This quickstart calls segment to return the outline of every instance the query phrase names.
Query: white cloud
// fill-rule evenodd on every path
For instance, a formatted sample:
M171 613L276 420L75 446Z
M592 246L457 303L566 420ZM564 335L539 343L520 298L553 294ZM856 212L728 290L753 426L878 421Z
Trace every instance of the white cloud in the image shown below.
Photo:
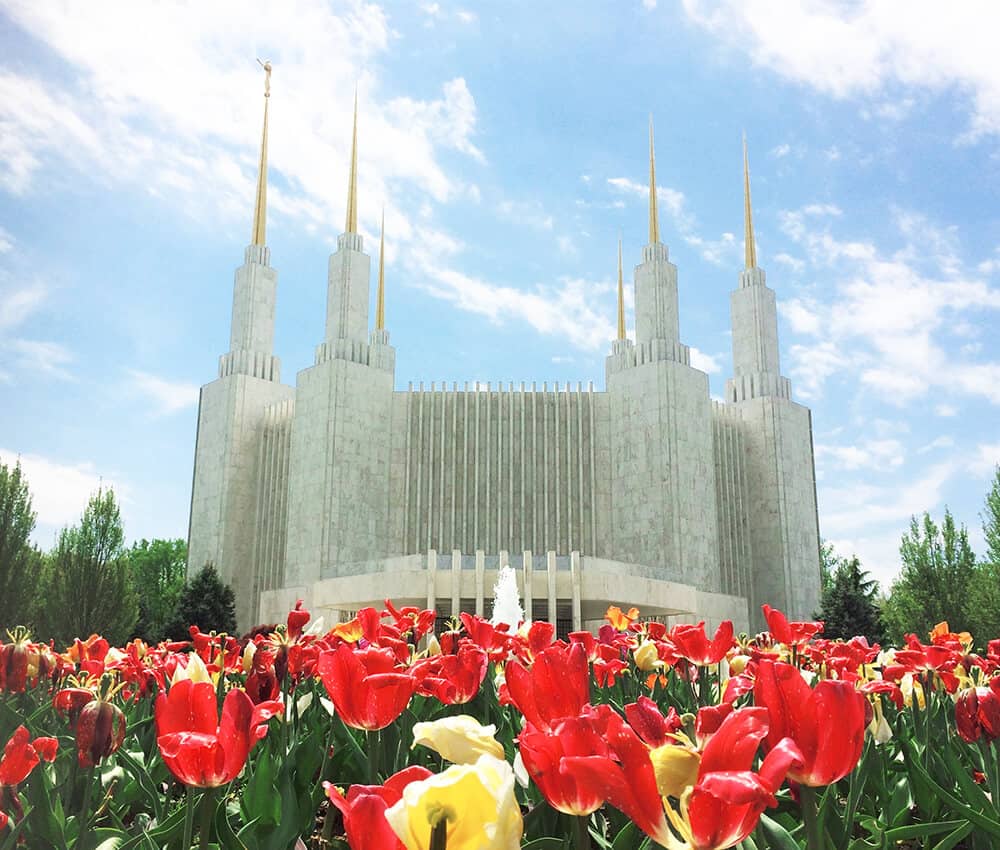
M66 463L36 454L19 454L11 449L0 448L0 462L12 466L19 458L32 498L33 506L39 525L49 526L49 531L78 522L89 499L99 488L113 489L121 501L128 497L128 489L112 474L104 476L92 462ZM49 541L39 541L45 544Z
M46 299L48 292L46 287L38 281L13 287L4 277L0 277L0 332L11 330L20 325L43 304Z
M1000 72L992 41L982 34L1000 31L1000 5L985 2L945 5L859 0L849 5L823 0L683 0L688 16L736 50L747 52L755 64L838 99L852 97L880 104L892 114L883 96L898 87L941 93L956 93L969 99L970 119L966 134L970 138L1000 131ZM897 100L897 109L905 105L909 95Z
M943 403L935 406L934 411L937 416L942 417L953 417L957 415L958 411L956 407L952 405Z
M904 461L904 446L896 439L867 439L856 445L832 445L817 442L814 447L817 466L825 468L828 464L834 468L851 471L861 469L886 470L901 466Z
M770 155L775 158L782 158L788 155L792 149L790 145L786 143L782 143L773 148L770 152Z
M692 367L709 374L715 374L721 372L721 368L720 359L722 355L708 355L692 345L690 348L690 360Z
M725 232L716 240L706 239L697 232L698 224L696 217L686 208L686 199L684 193L673 188L657 185L657 196L660 211L668 215L684 242L697 249L705 260L715 265L726 265L728 260L736 256L742 244L732 233ZM637 198L649 198L649 186L627 177L607 178L607 182L613 189ZM661 231L662 241L668 241Z
M1000 291L968 272L958 254L956 229L936 227L918 215L895 209L891 212L905 245L893 253L886 253L870 242L838 239L831 230L831 221L841 214L836 206L815 204L781 215L784 232L804 250L810 264L820 275L835 267L839 281L821 302L817 296L806 296L781 303L781 311L797 334L813 337L813 342L790 347L792 374L806 383L798 385L806 397L820 396L825 378L842 371L860 375L862 384L881 393L888 402L903 405L938 388L982 397L1000 405L1000 363L975 359L978 349L948 350L948 335L968 324L966 335L979 334L986 312L1000 310Z
M642 0L642 4L644 9L651 11L656 9L657 5L657 0Z
M777 254L773 258L775 262L786 266L794 273L800 273L805 267L805 262L786 253L782 252Z
M151 411L152 415L168 415L195 405L198 401L199 387L194 383L178 381L170 381L146 372L135 370L129 370L131 388L154 404L156 408Z
M937 449L954 447L955 443L954 439L948 435L941 435L916 450L918 454L924 454Z
M28 192L53 162L67 163L95 179L138 183L193 216L209 221L218 211L233 221L250 218L261 117L261 71L248 56L271 57L273 64L269 161L274 176L269 197L273 227L290 217L322 230L342 218L346 193L330 188L346 185L350 115L355 84L359 90L359 193L363 199L400 198L409 185L438 202L467 196L471 190L442 168L440 152L451 148L482 162L484 156L474 143L476 102L462 77L443 82L439 97L427 100L384 96L379 81L379 63L393 36L385 13L374 4L353 0L334 12L321 0L261 3L249 17L241 3L229 0L200 7L195 28L185 7L149 2L110 3L87 7L68 2L48 4L11 0L7 14L20 26L51 48L74 72L45 83L22 73L0 71L0 183L13 193ZM362 226L374 233L379 213L377 202L360 204ZM409 219L402 210L390 208L402 239Z
M14 238L7 230L0 226L0 254L7 253L11 251L14 245Z
M51 341L17 338L0 341L0 347L11 353L15 364L20 371L32 377L46 376L65 380L69 380L72 376L65 367L72 362L74 358L70 350L61 344Z
M539 201L526 201L520 202L508 200L503 200L498 204L497 211L503 218L514 221L532 229L543 231L552 231L554 224L554 220L551 214L547 213Z
M992 476L997 466L1000 465L1000 442L996 443L985 443L977 445L974 456L969 465L970 470L976 475L983 477Z

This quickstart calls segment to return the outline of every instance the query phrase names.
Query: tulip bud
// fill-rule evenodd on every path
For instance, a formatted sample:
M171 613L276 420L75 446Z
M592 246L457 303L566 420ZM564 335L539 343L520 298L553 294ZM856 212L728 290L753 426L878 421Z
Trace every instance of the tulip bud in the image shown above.
M650 755L660 795L680 798L686 789L696 784L700 765L700 754L681 745L668 744L652 750Z
M650 672L663 665L659 658L656 644L648 641L642 643L634 652L634 658L637 668L643 672Z
M101 700L93 700L83 707L78 717L76 729L76 739L79 763L81 767L88 768L99 764L101 760L118 750L123 742L126 729L125 716L119 708L111 703Z

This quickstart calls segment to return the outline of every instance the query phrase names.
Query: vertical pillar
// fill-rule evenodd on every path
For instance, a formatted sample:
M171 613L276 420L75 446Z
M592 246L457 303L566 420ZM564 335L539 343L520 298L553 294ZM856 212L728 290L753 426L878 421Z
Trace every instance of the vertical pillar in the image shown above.
M572 551L570 555L571 583L572 613L572 629L575 631L582 629L581 577L581 560L579 551Z
M485 576L484 550L477 549L475 553L475 612L477 616L484 617Z
M531 622L533 618L532 612L533 592L533 556L531 550L525 550L522 555L523 593L523 604L524 614L526 622Z
M436 611L436 583L437 561L437 552L433 549L429 549L427 555L427 583L426 587L427 601L427 609Z
M557 570L556 553L552 549L546 552L547 566L547 575L548 621L554 625L556 624L557 596L557 588L556 584Z
M451 574L451 613L454 618L458 618L461 610L461 552L457 549L452 549Z

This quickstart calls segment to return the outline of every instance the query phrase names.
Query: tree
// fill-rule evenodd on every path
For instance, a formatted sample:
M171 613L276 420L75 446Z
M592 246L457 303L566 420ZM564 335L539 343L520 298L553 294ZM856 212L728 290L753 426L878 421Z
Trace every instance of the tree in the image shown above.
M138 606L128 567L120 512L113 490L99 490L90 499L78 526L63 529L45 572L39 621L44 628L41 636L54 638L60 643L67 643L77 637L85 638L96 631L114 644L123 643L131 637L138 615Z
M900 576L893 584L882 614L888 637L894 642L900 642L906 633L914 633L924 639L936 623L947 620L952 631L968 630L967 599L971 582L976 573L976 561L964 526L957 527L950 512L946 508L943 522L940 529L925 511L922 522L912 517L909 532L903 535L900 550L902 565Z
M208 563L185 585L180 595L173 623L170 632L174 639L184 639L189 637L189 627L196 624L202 632L214 631L235 634L237 628L235 608L235 597L231 588L222 582L213 564Z
M884 631L876 598L879 591L879 585L861 566L859 559L855 556L849 559L837 558L836 566L822 594L820 610L816 616L825 622L823 637L849 639L855 636L864 636L871 642L881 642L884 638Z
M820 564L821 586L821 597L829 591L833 580L833 576L843 559L836 554L833 544L827 541L820 540Z
M37 570L40 563L40 554L29 545L29 537L34 529L36 516L33 510L30 493L19 460L12 469L0 463L0 627L5 628L28 624L31 599L38 580Z
M989 640L1000 636L1000 466L996 466L991 488L986 497L984 514L982 514L984 537L986 545L985 559L978 566L969 586L967 604L969 627L978 646L984 647Z
M187 551L186 542L182 539L155 539L151 541L144 539L133 544L127 555L129 569L138 598L139 618L134 632L145 641L155 643L165 638L172 624L180 594L185 582Z

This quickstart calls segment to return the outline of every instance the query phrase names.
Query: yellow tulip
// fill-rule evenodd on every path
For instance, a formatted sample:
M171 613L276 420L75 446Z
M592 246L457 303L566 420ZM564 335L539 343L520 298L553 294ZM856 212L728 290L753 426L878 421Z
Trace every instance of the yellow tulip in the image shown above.
M460 715L444 718L431 722L419 722L413 726L414 746L421 745L431 748L445 759L456 764L472 764L484 753L500 760L504 759L504 750L501 744L495 740L496 727L492 725L483 726L473 717L466 715Z
M473 764L458 764L424 780L411 783L404 788L402 798L384 813L387 821L408 850L429 850L432 829L441 821L446 820L447 850L519 850L524 822L514 792L514 774L509 764L490 755L483 755Z
M668 744L651 750L650 755L659 792L663 796L680 798L686 789L696 784L700 765L700 756L697 752L682 745Z
M664 666L664 664L659 658L656 645L650 641L646 641L639 645L634 651L634 658L637 668L643 672L650 672L656 669Z
M185 679L189 679L195 682L207 682L214 685L217 683L218 673L213 676L209 671L205 663L197 653L191 653L188 657L187 665L183 668L179 663L170 684L175 684Z

